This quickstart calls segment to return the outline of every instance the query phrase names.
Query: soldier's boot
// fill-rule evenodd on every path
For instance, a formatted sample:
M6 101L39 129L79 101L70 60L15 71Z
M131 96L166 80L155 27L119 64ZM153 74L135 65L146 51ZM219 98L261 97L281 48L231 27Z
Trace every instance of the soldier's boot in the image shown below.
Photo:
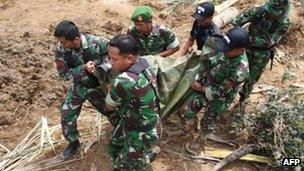
M78 152L80 145L79 141L78 140L74 142L70 142L66 149L62 150L64 151L62 152L60 158L61 156L61 159L65 160Z
M150 163L151 163L155 160L156 156L160 153L161 150L159 146L156 146L152 148L152 150L147 152L147 154L146 154L149 159Z
M202 133L205 134L214 133L215 131L215 121L216 119L212 116L209 115L211 114L207 114L206 112L206 114L201 121L201 125L203 126Z

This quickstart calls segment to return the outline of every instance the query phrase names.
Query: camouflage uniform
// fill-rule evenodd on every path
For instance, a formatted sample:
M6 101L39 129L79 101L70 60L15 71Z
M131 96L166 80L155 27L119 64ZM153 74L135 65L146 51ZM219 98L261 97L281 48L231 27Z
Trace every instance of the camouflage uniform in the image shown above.
M66 49L59 43L55 46L54 51L55 57L55 61L59 75L63 80L67 80L72 79L72 84L68 91L66 96L60 108L62 131L65 139L71 142L78 140L79 134L77 128L77 119L80 113L82 106L85 100L89 100L89 101L100 113L104 113L105 104L104 102L105 96L100 89L98 79L94 75L87 72L84 66L88 61L93 61L97 62L102 60L104 55L107 55L107 42L99 37L91 35L81 35L81 45L80 49L76 50L72 49Z
M288 15L289 9L287 9L286 13L280 16L280 17L277 21L273 21L267 18L267 13L268 13L264 5L260 7L255 7L250 9L236 18L233 24L241 26L251 21L249 28L249 33L252 40L251 44L247 50L248 57L250 69L250 76L245 81L242 89L240 92L240 102L246 99L250 94L253 88L254 84L258 81L269 61L273 57L274 53L274 47L280 40L290 27L291 23ZM278 1L283 1L281 0L272 0L272 4Z
M201 77L198 81L202 86L206 88L205 93L201 92L193 91L193 95L186 101L181 109L181 113L184 115L185 119L193 119L196 115L203 107L208 108L204 116L204 119L208 119L208 117L213 120L227 109L234 99L238 91L239 86L249 75L249 67L247 58L246 53L239 56L233 58L229 58L225 56L223 52L218 52L216 55L208 60L206 68L207 70ZM225 82L232 82L233 84L228 86Z
M138 58L140 59L126 71L120 74L113 82L112 87L106 98L106 103L117 108L116 112L120 117L121 119L112 136L108 148L108 152L114 163L114 167L120 169L133 170L140 169L144 169L149 162L149 159L147 155L147 150L155 145L161 134L161 127L158 112L158 106L154 88L156 85L155 76L151 71L148 64L145 59Z
M156 55L168 49L169 48L177 48L179 45L179 41L177 37L167 28L166 27L153 24L151 33L147 36L142 35L136 30L135 26L129 29L127 33L128 34L132 36L138 42L139 50L139 54L140 56L149 55Z

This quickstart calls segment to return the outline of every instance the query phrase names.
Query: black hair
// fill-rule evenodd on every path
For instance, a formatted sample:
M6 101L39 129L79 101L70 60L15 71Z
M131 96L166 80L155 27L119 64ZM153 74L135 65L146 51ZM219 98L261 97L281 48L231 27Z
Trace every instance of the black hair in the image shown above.
M63 37L68 40L73 40L77 37L80 37L80 33L78 28L75 24L74 22L68 20L64 20L60 22L57 26L54 33L54 36L58 38L61 37Z
M118 48L119 52L119 54L123 55L130 54L137 56L138 54L138 46L136 40L130 35L125 34L121 34L116 36L109 42L109 46L112 46Z

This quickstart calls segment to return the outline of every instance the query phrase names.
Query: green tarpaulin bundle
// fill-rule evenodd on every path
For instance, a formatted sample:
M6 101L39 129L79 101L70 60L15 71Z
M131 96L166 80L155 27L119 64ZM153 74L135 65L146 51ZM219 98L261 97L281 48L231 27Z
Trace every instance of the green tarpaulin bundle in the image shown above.
M142 56L142 58L145 58L151 66L157 77L157 94L160 102L161 110L161 117L164 118L170 114L175 112L177 108L188 96L191 92L190 88L195 79L197 74L204 71L204 59L214 56L216 52L214 44L214 39L209 39L206 44L202 51L195 51L184 56L175 57L169 58L165 58L158 56L151 56L153 55L146 56ZM102 68L98 68L95 74L101 82L105 82L106 73Z

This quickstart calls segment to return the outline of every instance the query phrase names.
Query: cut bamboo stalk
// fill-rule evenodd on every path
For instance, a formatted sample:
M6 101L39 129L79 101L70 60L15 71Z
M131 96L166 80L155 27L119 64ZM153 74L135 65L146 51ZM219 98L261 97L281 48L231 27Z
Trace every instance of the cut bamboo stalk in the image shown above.
M45 140L45 134L44 136L45 132L45 121L43 117L42 118L41 130L40 137L40 149L42 150Z
M48 141L52 148L53 152L56 152L54 147L53 144L51 137L50 131L47 123L47 120L44 116L43 118L45 125L45 129Z
M1 158L0 166L0 170L3 171L15 169L16 171L16 168L22 168L18 170L24 170L24 166L31 162L33 159L42 153L42 149L46 150L47 149L51 149L55 150L53 144L59 144L60 142L61 141L55 142L53 143L51 137L54 132L60 128L60 125L52 126L54 127L49 128L47 124L47 118L43 117L41 120L19 144L11 151ZM47 137L49 144L45 144L46 140ZM38 128L41 124L41 129L39 132L38 129ZM37 130L38 132L39 133L34 134Z

